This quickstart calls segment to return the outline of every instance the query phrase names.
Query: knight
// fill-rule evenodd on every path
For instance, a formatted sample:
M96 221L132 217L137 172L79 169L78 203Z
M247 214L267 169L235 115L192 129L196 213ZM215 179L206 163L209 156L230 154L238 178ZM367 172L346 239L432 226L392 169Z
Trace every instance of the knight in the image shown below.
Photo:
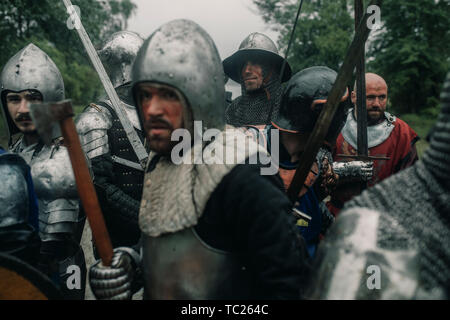
M57 101L63 100L65 96L63 79L56 65L48 55L35 45L30 43L11 58L4 67L0 77L1 84L0 93L3 115L8 129L9 143L9 150L20 155L30 167L36 194L38 199L39 215L39 235L42 242L40 247L39 268L56 282L66 299L84 299L84 284L79 288L71 289L67 288L67 280L71 273L67 271L69 266L79 266L82 285L85 281L86 271L84 256L80 243L85 221L85 216L80 205L72 168L67 149L57 126L53 127L53 142L51 146L46 146L40 138L29 112L29 103L35 103Z
M448 299L450 295L450 277L448 271L450 267L450 253L449 249L450 237L450 165L448 160L450 155L450 74L448 72L441 95L441 110L430 136L430 143L422 158L409 167L389 177L368 189L347 203L319 248L307 296L313 299Z
M287 81L291 76L291 68L286 60L283 75L280 74L284 58L279 55L277 47L271 39L263 34L256 32L246 37L241 43L238 50L223 61L223 66L225 74L233 80L241 84L242 95L233 100L227 107L225 115L226 119L226 123L235 127L241 127L247 125L263 125L270 124L270 120L278 113L282 92L281 83Z
M94 183L109 234L114 247L137 245L140 235L137 218L142 191L142 187L144 172L134 151L130 139L125 132L119 116L113 108L110 100L103 99L87 106L82 114L77 117L76 122L77 131L81 137L81 144L86 154L91 161L94 174ZM130 94L131 78L131 68L137 53L143 42L138 34L127 31L120 31L112 35L98 53L112 84L116 91L121 102L121 106L125 112L127 119L132 125L141 140L134 143L144 143L142 129L134 103Z
M90 286L98 299L130 299L136 279L142 274L145 299L294 299L299 297L303 286L307 258L303 240L296 231L290 211L291 205L284 193L278 175L260 175L260 166L246 163L251 156L264 151L256 142L248 141L248 147L240 153L244 146L232 142L245 136L240 130L225 131L224 112L225 94L223 70L217 49L213 41L203 28L190 20L174 20L161 26L146 41L140 50L133 67L133 95L144 131L152 152L147 166L139 215L139 226L142 232L142 255L129 248L115 248L111 266L107 267L98 262L90 268ZM193 139L207 127L214 133L210 141ZM187 147L177 152L179 144L173 139L181 133L185 137ZM224 156L238 153L243 160L226 162ZM256 184L259 192L253 192ZM193 158L203 161L189 161Z

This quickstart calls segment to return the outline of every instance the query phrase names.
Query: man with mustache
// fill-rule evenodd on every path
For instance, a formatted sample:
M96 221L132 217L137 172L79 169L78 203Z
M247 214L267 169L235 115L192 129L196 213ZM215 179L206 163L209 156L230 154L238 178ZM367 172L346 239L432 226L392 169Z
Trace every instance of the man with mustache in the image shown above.
M53 129L53 145L47 146L43 143L30 116L29 103L35 103L57 101L63 100L65 96L63 79L57 67L47 54L33 44L29 44L13 56L6 64L1 74L0 81L1 85L0 92L2 110L9 136L9 148L11 152L17 153L22 156L30 167L39 207L39 235L41 239L40 254L38 265L39 269L53 279L63 293L65 298L72 299L84 299L84 285L86 270L83 252L79 244L85 221L85 216L81 209L72 168L68 153L57 124ZM81 287L68 288L67 281L71 273L67 271L69 266L78 266L81 280Z
M306 249L303 240L297 233L291 213L291 204L282 190L282 184L278 176L261 175L260 166L242 163L257 152L266 152L256 142L247 140L247 147L234 144L234 140L245 137L244 132L236 130L225 131L224 112L225 93L223 71L221 60L214 42L202 28L190 20L175 20L161 26L144 42L134 63L132 92L151 151L144 181L144 187L139 216L139 225L142 232L142 257L130 248L116 248L110 267L104 267L98 262L90 270L90 284L97 299L130 299L136 281L143 275L144 299L294 299L300 297L305 274ZM184 159L200 156L202 161L176 164L174 160L174 138L179 132L187 136L190 148L181 154ZM193 137L206 128L215 128L216 132L210 141L197 141ZM224 159L229 152L239 152L245 147L242 161L230 163ZM206 150L223 150L222 157ZM256 185L259 192L253 192Z
M366 84L366 97L368 128L368 152L370 156L388 157L390 160L373 160L373 177L367 181L369 187L402 170L414 164L418 159L415 143L420 139L416 133L405 122L386 111L386 107L388 99L388 87L384 79L378 75L373 73L367 73L365 78ZM347 161L349 160L339 156L340 154L349 155L357 155L357 137L356 108L353 108L348 114L346 123L337 139L334 157L335 161ZM331 212L336 216L345 203L355 195L360 194L360 189L359 185L350 181L349 182L338 186L331 196L331 200L327 204ZM352 103L356 104L356 89L352 93Z
M417 300L450 299L450 291L450 196L450 73L447 73L441 94L440 113L434 126L429 135L429 145L420 160L410 167L389 177L348 202L320 246L313 270L308 296L312 299L330 299L337 300L360 299L364 300L373 299L412 299Z
M278 113L280 101L282 93L281 83L287 81L291 76L291 69L286 60L285 69L282 76L280 74L284 58L279 55L277 47L270 38L263 34L255 32L246 37L241 43L238 51L223 61L223 67L226 75L233 80L241 84L242 95L232 101L225 111L226 123L233 126L238 127L249 125L268 125L273 117Z
M142 194L142 187L144 172L135 153L128 137L109 99L103 99L98 102L90 104L76 120L77 131L81 137L82 147L91 161L94 177L94 183L113 247L128 246L136 245L139 239L140 233L138 222L139 205ZM121 31L113 34L106 42L98 54L121 101L121 106L140 139L139 143L144 143L144 138L137 112L130 94L131 78L131 68L137 53L143 42L142 38L136 33L127 31Z

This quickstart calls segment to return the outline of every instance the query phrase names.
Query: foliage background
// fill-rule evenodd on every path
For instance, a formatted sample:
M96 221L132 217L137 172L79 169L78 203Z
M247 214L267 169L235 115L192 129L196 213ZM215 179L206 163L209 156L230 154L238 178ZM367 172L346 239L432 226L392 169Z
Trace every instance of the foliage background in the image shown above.
M373 72L379 74L387 81L389 88L388 110L401 117L411 125L421 137L425 138L439 112L439 96L445 76L450 66L450 0L384 0L381 9L381 17L382 29L372 32L366 47L366 72ZM341 65L347 49L354 35L354 0L305 0L288 57L294 73L308 67L315 65L325 65L337 71ZM300 0L253 0L264 20L271 25L273 29L280 32L278 43L281 55L285 53ZM422 140L418 146L421 153L427 144ZM368 5L369 1L365 0L363 4Z
M62 1L58 0L1 0L0 5L0 70L12 56L29 43L32 42L46 52L55 63L62 74L64 80L66 95L72 100L77 111L103 94L103 88L97 75L91 64L75 29L71 30L66 25L69 16ZM72 4L80 7L81 13L81 20L95 47L99 49L102 44L112 33L126 29L128 20L136 9L135 4L130 0L72 0ZM0 120L0 144L5 147L6 136L1 127L3 125L3 120Z
M450 65L450 0L384 0L381 10L382 29L372 33L366 52L366 71L378 73L385 78L389 86L388 110L405 119L424 139L439 111L439 95L445 75ZM66 24L68 15L62 1L50 0L8 0L0 3L0 68L4 65L10 57L30 42L35 43L53 59L63 75L66 88L66 96L72 99L78 110L104 93L97 75L91 65L75 30L69 30ZM294 72L315 65L326 65L338 71L354 33L353 0L305 0L288 59ZM136 10L136 5L130 0L72 0L73 4L80 6L82 22L97 49L109 35L116 31L126 29L128 20ZM252 0L262 17L280 35L278 42L280 53L284 55L297 9L300 0ZM4 144L4 131L0 126L0 144Z

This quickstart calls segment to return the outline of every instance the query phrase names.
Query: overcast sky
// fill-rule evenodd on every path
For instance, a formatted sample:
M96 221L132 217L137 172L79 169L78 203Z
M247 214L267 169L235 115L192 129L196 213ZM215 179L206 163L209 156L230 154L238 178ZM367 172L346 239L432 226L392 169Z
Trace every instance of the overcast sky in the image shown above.
M237 50L241 41L248 35L253 32L260 32L266 34L276 43L278 34L270 29L270 26L265 24L251 0L138 0L132 0L137 6L136 14L131 17L128 22L128 30L139 33L142 37L147 38L156 28L169 21L176 19L183 18L192 20L197 23L206 30L213 39L223 60ZM227 84L227 90L233 91L233 98L240 94L240 87L230 79Z

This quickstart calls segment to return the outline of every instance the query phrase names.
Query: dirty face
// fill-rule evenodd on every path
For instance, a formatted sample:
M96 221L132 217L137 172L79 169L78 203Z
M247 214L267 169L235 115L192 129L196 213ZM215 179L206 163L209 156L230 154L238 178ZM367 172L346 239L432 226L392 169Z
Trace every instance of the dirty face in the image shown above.
M149 143L150 149L160 154L170 154L173 147L176 142L171 141L171 135L175 129L183 128L184 120L183 113L184 105L176 91L172 88L168 86L154 85L150 83L144 83L139 85L138 100L142 115L143 126Z

